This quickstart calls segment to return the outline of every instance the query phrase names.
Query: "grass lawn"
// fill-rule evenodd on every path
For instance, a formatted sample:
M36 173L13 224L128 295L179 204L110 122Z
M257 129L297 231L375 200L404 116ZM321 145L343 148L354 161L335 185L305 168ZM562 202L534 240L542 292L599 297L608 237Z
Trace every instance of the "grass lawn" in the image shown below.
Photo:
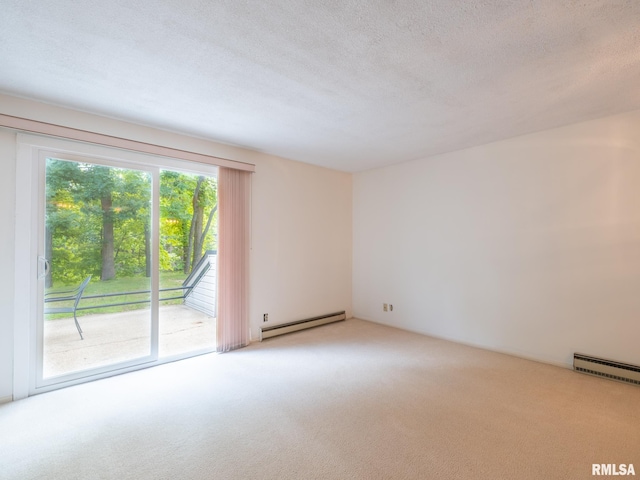
M77 310L77 316L99 313L114 313L145 308L149 308L149 303L143 303L97 308L102 305L150 300L150 293L141 293L98 298L86 298L94 296L117 293L146 291L150 290L150 279L145 277L128 277L102 281L93 279L86 288L79 303L78 308L95 307L89 310ZM187 275L181 272L160 272L160 289L180 287ZM60 285L47 289L47 293L76 289L78 284L74 285ZM182 295L182 290L173 290L175 291L160 292L160 298L168 298ZM55 315L47 315L46 319L67 318L72 314L57 314ZM181 299L160 302L164 305L182 303ZM69 302L57 302L49 304L53 306L68 306Z

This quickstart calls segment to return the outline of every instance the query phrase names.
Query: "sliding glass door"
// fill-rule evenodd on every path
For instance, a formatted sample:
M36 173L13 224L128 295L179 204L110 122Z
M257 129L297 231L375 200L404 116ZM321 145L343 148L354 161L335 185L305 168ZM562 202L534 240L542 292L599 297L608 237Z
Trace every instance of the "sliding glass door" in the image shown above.
M151 359L152 352L151 269L154 259L151 246L152 226L152 172L49 157L45 159L44 278L42 337L42 375L45 379L80 371Z
M35 389L80 381L214 350L217 283L217 181L210 168L207 172L189 172L116 160L47 152L40 156L40 213L38 243L38 312L34 338L37 354L35 377Z
M159 342L158 346L160 358L168 358L190 352L209 351L215 349L215 322L217 307L217 180L214 176L188 173L165 169L160 171L160 252L159 259L160 277Z

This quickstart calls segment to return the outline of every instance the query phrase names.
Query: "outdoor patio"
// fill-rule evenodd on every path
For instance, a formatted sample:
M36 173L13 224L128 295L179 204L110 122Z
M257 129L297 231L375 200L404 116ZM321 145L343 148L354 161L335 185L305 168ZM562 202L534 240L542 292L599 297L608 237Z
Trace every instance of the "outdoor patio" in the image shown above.
M150 346L150 313L148 309L116 313L86 315L78 318L85 340L80 338L72 317L44 321L44 369L43 374L45 378L124 361L148 355ZM213 347L215 346L215 318L183 305L160 306L159 317L159 357L163 358Z

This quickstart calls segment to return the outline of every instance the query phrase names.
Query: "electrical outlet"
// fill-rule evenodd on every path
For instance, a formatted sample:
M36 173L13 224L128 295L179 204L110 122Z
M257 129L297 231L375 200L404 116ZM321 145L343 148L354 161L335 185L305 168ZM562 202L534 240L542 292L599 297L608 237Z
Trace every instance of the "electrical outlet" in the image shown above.
M268 313L265 313L263 316L263 322L268 322Z
M383 310L384 312L388 311L388 304L384 303L383 304Z
M389 310L392 311L393 311L393 304L389 304Z

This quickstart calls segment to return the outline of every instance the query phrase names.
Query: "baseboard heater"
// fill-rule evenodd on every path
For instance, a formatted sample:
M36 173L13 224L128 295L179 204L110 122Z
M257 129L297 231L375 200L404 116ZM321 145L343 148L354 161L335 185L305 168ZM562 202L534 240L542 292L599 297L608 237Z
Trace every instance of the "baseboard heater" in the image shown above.
M574 353L574 358L573 365L575 370L580 372L607 378L627 383L640 385L640 366L632 365L605 359L593 357L577 353Z
M331 323L341 321L346 319L346 312L342 311L306 319L300 320L278 325L261 328L261 341L268 338L280 335L314 327Z

